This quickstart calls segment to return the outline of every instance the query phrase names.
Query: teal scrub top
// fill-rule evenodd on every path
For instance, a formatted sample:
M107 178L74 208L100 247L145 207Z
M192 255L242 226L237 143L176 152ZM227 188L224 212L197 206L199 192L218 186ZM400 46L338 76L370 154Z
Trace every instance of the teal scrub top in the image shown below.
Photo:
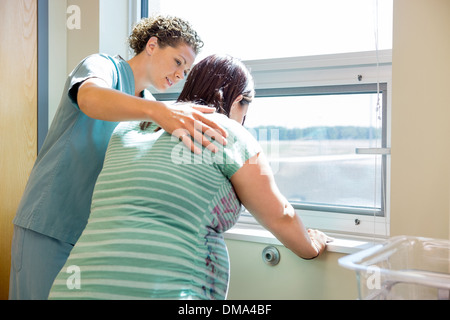
M92 194L95 183L103 165L106 149L112 133L118 123L94 119L89 117L80 110L76 100L78 87L84 81L90 78L102 78L111 88L134 96L135 88L133 72L129 64L118 56L114 57L103 54L94 54L83 60L73 71L67 79L61 101L43 145L40 151L31 173L13 223L17 225L65 242L74 244L81 234L86 225L89 216Z

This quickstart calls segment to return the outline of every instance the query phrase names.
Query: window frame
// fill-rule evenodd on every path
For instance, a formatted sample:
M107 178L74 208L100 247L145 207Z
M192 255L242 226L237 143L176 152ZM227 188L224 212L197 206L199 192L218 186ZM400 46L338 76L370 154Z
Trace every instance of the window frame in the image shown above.
M370 154L380 154L382 159L381 167L382 169L381 175L382 175L381 181L386 182L386 154L383 154L387 149L387 128L386 124L387 118L386 116L387 112L386 108L387 102L387 83L366 83L362 84L341 85L331 86L303 87L286 88L256 89L255 98L273 97L271 98L281 97L329 95L350 94L376 94L378 91L381 95L382 114L381 141L381 146L378 148L371 148ZM294 208L299 210L316 211L333 212L347 214L369 215L384 216L385 206L383 199L380 200L381 206L380 210L358 206L352 206L317 204L309 203L291 202ZM365 153L365 148L357 148L355 151L356 154ZM381 191L380 197L383 196Z

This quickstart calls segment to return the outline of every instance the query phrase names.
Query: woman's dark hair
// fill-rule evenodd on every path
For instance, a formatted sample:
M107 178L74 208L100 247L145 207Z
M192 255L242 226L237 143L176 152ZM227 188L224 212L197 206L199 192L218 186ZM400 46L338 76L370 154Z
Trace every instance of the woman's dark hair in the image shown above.
M241 104L250 103L254 95L254 86L252 77L249 71L246 67L239 59L226 55L210 55L202 60L192 68L187 78L182 91L179 96L177 102L191 102L216 108L217 112L230 116L229 115L232 104L237 97L242 94L245 97L241 100Z

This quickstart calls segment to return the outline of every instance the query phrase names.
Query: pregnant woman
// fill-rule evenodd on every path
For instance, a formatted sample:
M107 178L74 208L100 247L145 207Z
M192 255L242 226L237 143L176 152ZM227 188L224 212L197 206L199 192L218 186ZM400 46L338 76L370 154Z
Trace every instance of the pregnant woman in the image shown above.
M159 128L157 123L123 122L115 130L109 143L103 168L95 185L90 216L87 226L56 279L50 293L49 299L226 299L229 280L229 257L222 234L237 222L242 204L287 247L300 257L307 259L314 258L325 250L327 238L321 231L306 230L293 208L279 192L268 164L257 141L242 125L254 93L252 77L242 62L232 57L212 55L199 62L191 71L178 101L191 102L216 107L217 113L206 116L228 130L226 146L215 142L218 152L214 153L204 149L200 154L191 153L180 140L192 138L186 133L179 134L177 139Z

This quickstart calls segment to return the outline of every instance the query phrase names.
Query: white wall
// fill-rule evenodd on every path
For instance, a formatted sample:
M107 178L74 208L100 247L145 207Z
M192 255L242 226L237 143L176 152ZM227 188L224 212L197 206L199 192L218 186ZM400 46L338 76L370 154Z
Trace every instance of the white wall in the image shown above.
M100 14L99 35L100 37L99 52L106 53L112 55L120 54L126 61L129 57L129 53L127 41L129 30L129 15L127 14L129 7L129 0L100 0L99 5ZM119 12L123 16L120 18L116 17Z
M100 7L99 0L67 0L67 5L77 5L80 9L80 15L81 21L79 29L67 29L67 74L69 74L73 69L82 59L91 54L98 53L100 46Z
M262 259L262 252L266 245L261 243L256 243L233 240L226 240L227 246L229 251L231 267L231 275L228 299L233 300L245 299L278 300L286 300L315 299L319 300L338 299L357 299L357 285L355 273L338 265L338 259L344 255L337 253L329 252L314 260L304 260L299 258L290 251L282 246L276 246L280 252L280 263L275 266L267 266Z
M51 123L59 103L67 76L82 59L91 54L100 52L114 55L119 54L125 59L129 58L127 40L129 30L128 26L129 16L129 0L49 0L49 124ZM80 28L67 29L67 21L73 13L67 13L67 8L72 5L80 7Z
M49 110L48 114L49 118L49 125L50 125L60 101L61 96L67 76L67 41L66 18L67 0L49 0L49 83Z
M391 224L391 235L405 234L449 239L450 220L450 124L450 0L394 0L394 8L392 125L392 141Z

